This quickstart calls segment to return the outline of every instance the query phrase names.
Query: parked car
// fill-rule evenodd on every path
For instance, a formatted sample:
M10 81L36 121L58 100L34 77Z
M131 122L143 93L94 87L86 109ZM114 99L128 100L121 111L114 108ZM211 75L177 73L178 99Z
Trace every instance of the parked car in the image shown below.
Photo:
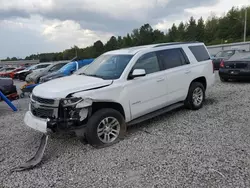
M41 71L53 63L39 63L41 64L37 64L29 67L23 70L16 73L15 72L14 78L18 78L20 80L25 81L26 76L31 73L33 72L31 71L37 70Z
M203 105L205 97L205 92L214 84L215 76L212 60L204 44L196 42L194 43L175 43L157 44L135 47L107 52L100 56L80 72L71 76L60 78L41 84L34 88L31 96L30 109L25 115L24 121L27 126L44 133L51 129L56 132L63 131L75 131L77 135L81 136L85 135L87 142L93 146L108 146L115 143L125 135L127 126L141 122L184 105L188 108L194 110L200 109Z
M14 78L14 74L17 72L21 71L25 69L24 67L19 67L21 68L16 68L9 70L5 72L0 72L0 77L8 77L13 79Z
M5 73L9 71L12 71L16 69L15 67L4 67L0 69L0 73Z
M249 82L250 78L250 55L249 57L243 58L242 59L234 60L222 61L220 64L219 75L220 79L222 82L226 82L230 80L246 81L248 80Z
M15 93L17 93L16 86L14 84L13 79L9 78L0 78L0 91L5 95L9 95Z
M246 50L238 49L235 49L231 50L226 50L218 52L216 55L211 57L213 61L215 69L215 70L219 70L221 61L224 60L222 61L233 59L241 58L247 55L249 55L250 52L244 51Z
M40 82L40 78L49 74L57 71L62 68L62 67L68 63L68 61L61 61L63 62L54 63L47 67L43 70L42 71L38 70L34 70L32 73L27 76L25 80L26 80L27 83L32 82L34 82L36 84Z
M90 64L94 59L83 59L85 60L75 61L70 62L62 67L62 68L55 72L53 72L47 75L40 78L40 83L43 83L48 81L51 80L58 78L72 75L74 72L86 65Z

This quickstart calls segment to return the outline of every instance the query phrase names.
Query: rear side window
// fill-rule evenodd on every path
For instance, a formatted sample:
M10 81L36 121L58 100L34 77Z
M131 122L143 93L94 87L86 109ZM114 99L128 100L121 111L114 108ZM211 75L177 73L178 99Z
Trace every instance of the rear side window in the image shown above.
M198 62L205 61L210 59L210 57L205 47L203 46L205 45L199 45L197 46L189 46L189 48L195 57Z
M188 62L187 58L184 55L182 49L178 48L175 49L170 49L158 51L156 52L159 60L163 66L165 68L163 69L168 69L181 66L189 63Z

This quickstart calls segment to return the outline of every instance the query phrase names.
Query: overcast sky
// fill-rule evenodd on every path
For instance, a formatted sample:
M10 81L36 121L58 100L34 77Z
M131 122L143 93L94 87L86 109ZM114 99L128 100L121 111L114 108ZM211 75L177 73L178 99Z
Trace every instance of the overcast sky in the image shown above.
M0 0L0 59L13 56L22 57L35 53L52 52L56 52L61 51L74 45L81 47L85 47L92 44L97 40L101 40L105 42L113 35L124 35L131 32L133 28L138 28L145 23L149 23L155 28L165 31L174 23L178 23L181 21L187 21L191 15L198 19L201 15L205 19L212 13L219 16L225 13L233 6L240 6L250 5L250 0Z

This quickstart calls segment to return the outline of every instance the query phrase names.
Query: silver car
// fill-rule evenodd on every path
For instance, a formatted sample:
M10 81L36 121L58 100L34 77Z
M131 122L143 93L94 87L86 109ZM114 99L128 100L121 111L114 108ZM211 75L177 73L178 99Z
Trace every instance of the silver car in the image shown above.
M69 62L67 61L60 61L62 62L57 62L52 64L43 70L41 71L34 71L30 74L27 76L25 81L28 83L33 82L36 84L39 83L41 77L53 72L57 71L66 64Z

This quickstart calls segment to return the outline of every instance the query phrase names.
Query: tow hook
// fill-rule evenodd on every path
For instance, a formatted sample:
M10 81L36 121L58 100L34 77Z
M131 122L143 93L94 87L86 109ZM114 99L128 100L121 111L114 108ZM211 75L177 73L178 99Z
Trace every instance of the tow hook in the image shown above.
M26 170L31 169L38 165L42 160L45 150L46 146L47 146L48 136L47 134L43 134L42 138L41 139L40 145L37 151L33 157L29 160L23 164L19 166L12 169L11 168L11 172L17 172Z

